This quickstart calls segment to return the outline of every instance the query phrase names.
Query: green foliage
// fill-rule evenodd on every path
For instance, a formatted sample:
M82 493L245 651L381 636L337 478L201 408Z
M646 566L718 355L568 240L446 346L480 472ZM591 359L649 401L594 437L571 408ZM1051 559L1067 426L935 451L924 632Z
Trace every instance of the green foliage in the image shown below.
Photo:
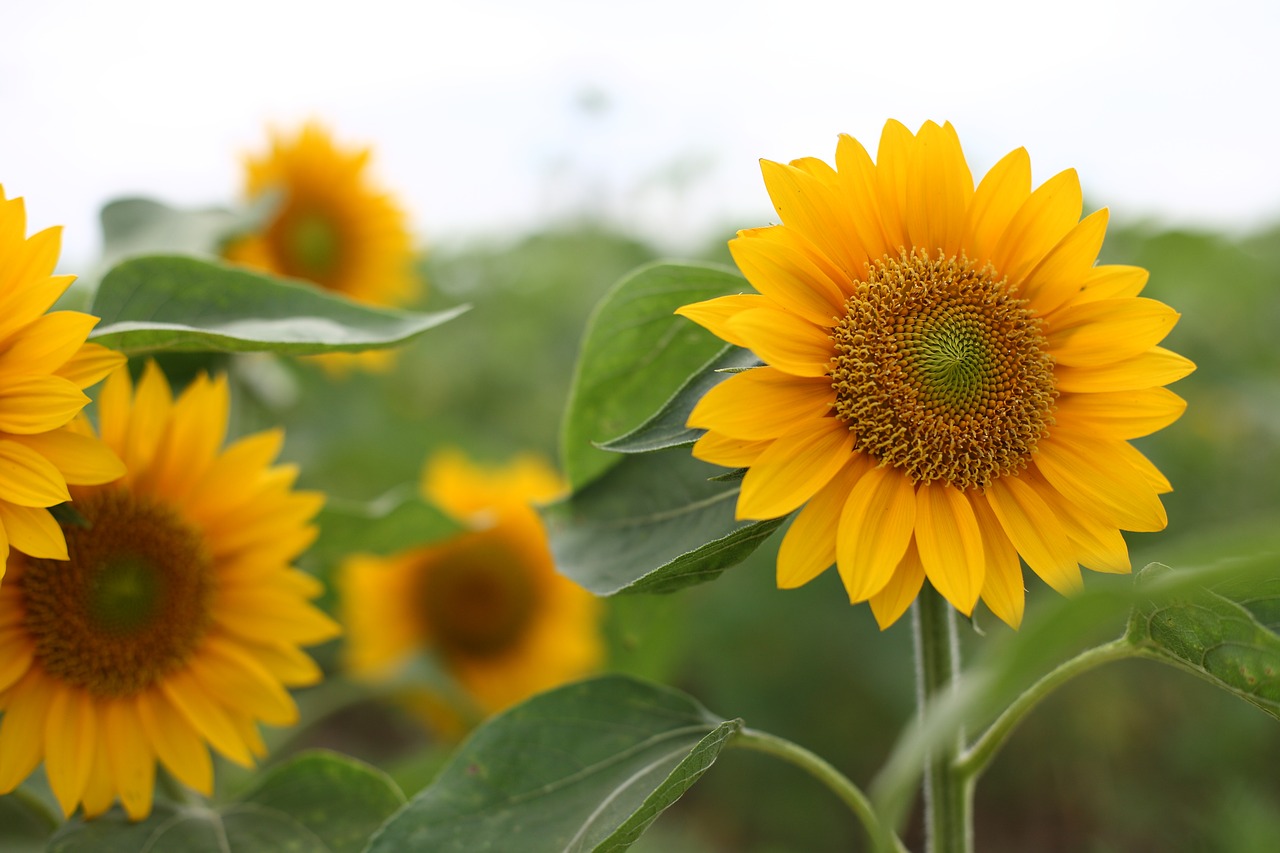
M601 449L619 453L640 453L693 444L705 431L687 427L686 422L695 405L711 388L723 381L734 371L755 366L761 363L751 351L729 345L690 377L658 411L638 427L624 435L612 440L598 444Z
M292 355L363 351L400 345L463 312L463 307L428 315L364 306L306 284L279 279L238 268L182 256L150 256L130 259L113 268L102 281L89 310L102 320L89 339L133 355L157 351L273 352Z
M418 496L412 486L392 491L369 503L329 500L316 521L321 531L317 542L312 547L312 553L335 558L355 550L385 556L409 548L421 546L450 536L463 529L457 522Z
M1253 704L1274 717L1280 718L1280 589L1280 577L1273 575L1259 579L1255 572L1245 578L1231 577L1209 589L1194 589L1179 595L1162 595L1135 608L1125 637L1158 657L1184 669ZM1169 568L1154 563L1137 576L1140 589L1171 573Z
M51 812L22 787L15 792L0 797L0 849L9 853L36 853L45 850L46 841L57 826L57 821Z
M678 447L649 454L627 457L594 482L561 501L542 510L559 570L597 595L639 592L668 592L716 578L725 569L741 562L786 520L740 521L734 517L739 484L712 479L719 469L696 460L683 448Z
M696 371L724 347L719 339L673 312L682 305L748 290L745 281L733 271L716 267L658 264L642 267L619 282L600 302L587 324L562 429L562 465L572 486L578 489L618 462L618 457L597 449L593 445L619 436L646 420Z
M519 849L525 853L544 851L618 851L627 849L659 814L681 796L709 767L741 722L718 719L690 697L674 690L623 677L610 676L568 686L540 695L493 719L475 731L433 784L412 799L372 840L368 853L398 853L405 850L460 851Z
M62 827L49 842L49 853L134 853L139 850L172 850L187 853L256 853L267 850L287 850L305 853L356 853L363 848L371 833L404 803L403 795L386 774L352 759L328 752L313 752L299 756L266 774L253 789L236 801L222 805L158 803L147 820L131 824L119 809L93 821L73 820Z

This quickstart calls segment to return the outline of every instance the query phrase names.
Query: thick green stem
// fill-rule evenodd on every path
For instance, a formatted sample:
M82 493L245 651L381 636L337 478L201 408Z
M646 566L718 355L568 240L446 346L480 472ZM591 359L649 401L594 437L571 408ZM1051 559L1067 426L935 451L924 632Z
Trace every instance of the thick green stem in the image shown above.
M973 779L957 772L956 761L963 746L963 733L958 731L954 738L931 749L926 760L924 783L926 844L927 853L971 853L973 846L972 817ZM926 583L913 607L916 649L918 704L922 715L931 702L953 687L960 671L959 652L954 610L930 584Z
M824 784L841 798L863 825L878 850L906 851L900 841L883 827L865 794L851 781L823 758L794 743L770 734L743 728L733 737L732 745L750 749L778 757L803 769Z
M972 784L994 757L1016 727L1039 702L1063 683L1098 666L1116 660L1144 656L1143 650L1126 639L1122 638L1101 646L1090 649L1065 662L1044 676L1019 696L992 724L973 745L957 759L956 770Z

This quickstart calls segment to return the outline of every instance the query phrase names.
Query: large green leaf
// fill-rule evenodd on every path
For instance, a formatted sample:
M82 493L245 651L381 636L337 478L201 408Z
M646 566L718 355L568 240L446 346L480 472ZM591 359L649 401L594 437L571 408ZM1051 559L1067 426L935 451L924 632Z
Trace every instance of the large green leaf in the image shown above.
M723 470L694 459L686 449L679 447L647 454L623 457L621 462L597 480L559 502L542 509L558 570L598 595L639 592L667 592L713 579L727 568L741 562L786 519L741 522L734 517L740 482L709 479Z
M56 819L28 792L20 788L16 792L0 797L0 851L7 853L37 853L44 850L47 840L57 825Z
M565 473L574 489L585 484L619 461L617 456L597 449L594 444L614 438L637 426L662 405L693 374L723 348L723 342L695 324L672 313L682 305L749 290L745 280L727 268L656 263L641 268L619 282L597 306L587 324L562 428L562 459Z
M1160 594L1134 608L1126 637L1153 655L1186 670L1254 704L1267 713L1280 719L1280 586L1280 576L1259 578L1255 575L1230 578L1209 588L1197 589L1177 594ZM1177 574L1163 565L1151 564L1138 577L1139 591Z
M751 351L733 346L727 346L687 380L659 410L642 424L627 434L598 445L601 449L622 453L645 453L667 448L693 444L705 431L686 427L687 418L699 400L711 389L735 372L761 364Z
M405 806L372 840L367 853L399 853L413 850L467 853L479 850L519 850L523 853L624 850L707 770L741 722L717 718L691 698L675 690L621 676L608 676L546 692L489 721L470 736L438 778Z
M286 849L298 853L358 853L377 828L405 802L392 780L380 771L349 758L328 752L306 753L269 772L253 790L235 802L219 806L159 802L147 820L131 824L118 808L93 821L74 820L64 825L49 843L50 853L135 853L140 850L179 851L186 853L254 853Z
M153 351L267 351L292 355L307 355L339 351L352 352L398 346L465 311L465 307L427 314L365 306L307 284L274 278L243 269L189 257L156 255L125 260L105 275L89 311L103 319L89 339L133 355Z
M463 529L456 521L420 497L414 485L391 491L368 504L332 499L328 500L318 519L320 535L311 552L326 557L340 556L357 551L386 556L406 549L425 545L452 535Z

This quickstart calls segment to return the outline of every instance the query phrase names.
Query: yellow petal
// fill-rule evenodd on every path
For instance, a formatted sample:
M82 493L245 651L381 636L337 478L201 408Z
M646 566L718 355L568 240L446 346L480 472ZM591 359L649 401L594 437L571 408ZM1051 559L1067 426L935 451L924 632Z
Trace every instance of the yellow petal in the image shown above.
M882 466L870 470L856 483L842 511L837 538L837 566L851 601L855 603L868 599L885 587L905 553L914 531L916 508L915 490L909 479L896 469Z
M127 359L125 355L103 346L85 342L73 356L56 371L57 375L70 381L79 388L84 389L98 382L126 363Z
M1067 501L1059 501L1057 508L1058 514L1071 541L1076 545L1080 564L1092 570L1106 573L1127 574L1132 570L1125 539L1115 525L1098 520L1086 512L1084 508L1072 505Z
M154 785L155 758L135 705L124 699L106 702L103 717L103 734L115 789L127 814L134 821L143 819L151 810Z
M1049 483L1068 500L1082 507L1095 508L1095 514L1106 518L1124 529L1139 531L1156 531L1164 529L1167 523L1167 516L1156 489L1143 473L1132 465L1123 451L1117 448L1124 443L1090 438L1058 428L1049 439L1039 443L1034 459L1036 467Z
M125 442L120 456L131 471L140 471L150 463L170 418L172 407L172 397L169 385L162 371L154 361L147 361L143 374L134 390L134 398Z
M740 313L727 322L730 328L748 348L770 365L794 376L809 377L821 377L830 373L834 344L828 332L795 314L777 309L758 308Z
M968 241L962 247L969 258L980 266L992 260L999 241L1015 214L1030 195L1031 169L1029 157L1025 149L1020 148L1011 152L996 163L979 184L969 207L965 232Z
M69 426L47 432L22 436L13 436L12 440L32 450L50 461L69 485L98 485L114 481L125 474L124 463L98 438L78 432Z
M37 669L29 669L25 677L7 694L5 712L0 718L0 794L9 793L35 769L43 753L45 741L45 727L54 691L54 682Z
M253 758L223 706L207 693L190 672L179 671L170 674L158 683L164 696L196 732L228 759L245 767L253 767Z
M1149 271L1140 267L1124 265L1099 265L1090 270L1080 281L1078 294L1071 300L1072 304L1078 304L1099 299L1137 296L1145 286L1149 278Z
M245 653L240 645L216 636L209 636L196 656L190 661L190 670L210 694L234 697L237 707L270 725L289 726L297 722L298 712L293 700L280 684L261 664Z
M253 644L251 654L276 678L284 685L292 687L310 686L319 682L323 676L323 672L311 657L296 647L281 643Z
M848 210L859 241L869 258L880 258L892 248L895 253L901 243L900 239L889 244L882 225L877 196L877 178L875 165L864 147L858 141L843 133L838 140L836 156L838 187L842 196L839 202Z
M0 356L0 371L16 374L37 374L52 373L65 364L78 350L97 321L95 317L77 312L59 311L41 316L15 334L11 340L8 347Z
M949 123L943 128L932 122L925 122L917 135L913 153L912 168L908 171L905 217L909 237L914 247L925 250L932 259L940 253L945 257L959 255L966 211L974 192L972 178L954 129Z
M925 577L925 570L914 537L905 554L886 585L868 600L880 630L885 630L898 620L920 593Z
M706 432L691 448L692 455L700 460L730 468L748 467L753 464L773 440L748 440L729 437L713 432Z
M1057 366L1054 371L1055 386L1060 392L1091 393L1130 391L1166 385L1184 377L1195 370L1195 364L1182 356L1160 347L1154 347L1148 351L1126 361L1087 367Z
M0 431L22 434L44 432L66 425L90 400L75 384L58 376L20 376L9 380L0 389Z
M196 730L175 707L158 691L144 691L134 698L138 718L157 757L180 782L206 796L212 796L213 770L209 752Z
M853 455L828 484L818 491L795 517L782 541L777 558L777 586L781 589L790 589L804 585L831 566L836 561L836 543L840 517L844 506L854 485L874 464L866 454L857 453Z
M57 684L48 708L44 731L45 768L49 783L65 817L70 816L81 799L93 765L94 751L99 748L96 729L95 701L78 689L67 685Z
M904 213L906 209L907 181L915 139L909 130L897 120L889 120L883 129L876 157L877 194L881 216L881 222L889 253L895 254L909 245L909 237L906 231Z
M33 659L34 648L28 637L26 628L15 624L14 626L0 627L0 693L18 681L29 669Z
M970 501L982 535L986 568L981 597L991 612L1015 630L1020 626L1023 617L1025 602L1024 580L1017 551L995 516L987 499L980 495L973 495Z
M1180 417L1186 407L1186 401L1166 388L1154 387L1129 391L1086 394L1064 394L1060 396L1054 416L1058 424L1073 431L1118 439L1130 439L1148 435L1170 425Z
M14 441L0 439L0 499L22 506L35 507L48 507L71 499L64 479L53 463L32 449Z
M827 184L804 170L762 159L761 167L766 187L779 216L786 227L797 231L812 243L832 262L851 278L858 278L863 274L867 260L866 250L857 242L857 233L848 211L839 203L833 184Z
M986 497L990 507L1007 537L1033 571L1054 589L1063 594L1070 594L1083 585L1073 548L1060 522L1044 499L1034 489L1015 477L1003 477L992 482L986 489Z
M1059 365L1083 367L1108 365L1131 358L1151 349L1171 331L1180 315L1163 303L1145 298L1120 298L1094 301L1068 307L1056 313L1047 331L1048 350Z
M779 437L757 460L744 477L735 515L740 519L768 519L785 515L800 506L830 481L849 459L853 451L853 435L841 422L829 417L809 423Z
M724 341L739 347L747 347L746 342L729 325L729 320L744 311L751 310L769 304L769 300L762 296L754 294L741 294L716 298L683 306L677 309L674 313L685 317L702 326Z
M0 500L0 519L11 546L32 557L59 560L68 560L68 552L62 529L46 508L20 506Z
M285 639L308 646L331 639L341 634L339 626L318 609L293 595L272 591L243 592L236 590L230 590L220 597L218 609L213 616L216 622L236 634L254 642L267 642Z
M982 539L973 511L964 495L952 486L939 483L919 485L916 490L915 540L926 574L933 586L958 610L967 615L971 614L982 588L984 571Z
M739 237L728 243L736 264L748 280L760 293L787 309L818 325L833 326L837 317L843 316L845 296L839 284L826 275L816 262L788 243L756 237Z
M81 802L83 817L88 820L100 816L109 810L116 798L113 779L106 748L94 750L91 759L92 763Z
M835 392L828 378L800 378L770 367L759 367L736 374L710 389L695 406L688 419L688 426L708 429L726 436L751 440L770 440L803 424L827 419L835 400Z
M1081 220L1067 234L1030 272L1023 284L1019 295L1029 300L1032 308L1042 317L1080 294L1083 281L1093 268L1103 241L1108 220L1108 210L1102 209Z
M998 243L992 259L998 273L1006 277L1011 285L1020 286L1027 274L1068 232L1079 220L1082 207L1082 195L1077 174L1073 169L1068 169L1049 179L1031 194L1013 217Z

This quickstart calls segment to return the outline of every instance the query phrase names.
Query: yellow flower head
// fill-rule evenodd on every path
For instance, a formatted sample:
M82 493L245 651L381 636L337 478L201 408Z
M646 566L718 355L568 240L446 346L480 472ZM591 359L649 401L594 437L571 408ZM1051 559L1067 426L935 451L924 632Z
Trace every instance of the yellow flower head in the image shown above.
M129 472L110 484L72 487L73 506L85 522L64 524L70 562L10 552L8 581L0 590L0 791L11 791L43 760L49 784L67 815L81 802L87 817L102 814L117 797L133 820L150 813L156 760L182 782L207 795L213 787L209 746L245 767L266 752L256 724L291 725L298 713L286 687L308 685L321 679L319 668L299 647L335 637L337 625L307 601L320 593L320 583L289 565L315 536L310 520L323 502L319 494L293 491L294 466L272 465L283 440L279 429L249 436L221 451L229 409L226 382L199 377L175 402L162 372L151 362L134 392L127 371L117 371L106 381L99 403L102 439L125 463Z
M67 559L64 535L46 508L70 500L68 485L92 485L114 480L124 472L120 460L96 439L78 433L71 424L90 399L82 392L123 362L125 357L85 340L99 319L73 311L46 312L74 280L74 275L52 275L60 249L60 228L50 228L27 238L25 208L22 198L6 199L0 186L0 577L4 576L4 558L11 545L41 558Z
M390 195L373 185L367 172L371 149L339 149L323 126L308 122L294 138L273 134L270 152L247 160L245 193L252 201L271 191L280 195L277 213L261 232L236 239L226 248L227 259L280 275L304 279L358 301L379 305L400 305L412 297L418 285L413 272L414 254L404 212Z
M548 500L563 492L564 486L553 470L537 457L521 456L502 468L480 469L458 453L443 453L431 460L424 472L423 488L426 496L469 529L448 539L387 558L357 555L344 562L340 578L349 667L365 678L386 675L414 654L430 649L485 714L499 711L538 692L588 674L600 664L603 654L598 629L599 607L595 597L556 573L542 522L529 503Z
M748 468L736 507L739 519L773 519L802 507L783 540L776 569L779 587L796 588L835 563L852 602L868 601L882 628L892 624L916 597L925 578L960 611L969 614L979 598L1014 628L1022 619L1024 595L1019 556L1054 589L1066 593L1081 586L1080 565L1105 573L1131 570L1122 530L1155 531L1167 524L1159 495L1172 489L1161 473L1127 442L1176 421L1186 403L1162 387L1195 369L1188 360L1157 346L1179 317L1169 306L1138 296L1149 275L1138 267L1095 264L1107 222L1106 209L1081 219L1082 194L1075 170L1063 171L1032 191L1029 155L1021 148L1001 159L975 187L954 128L927 122L916 135L894 120L885 125L875 162L855 139L840 136L834 168L817 159L762 163L765 184L783 224L741 232L729 245L740 269L758 292L687 305L677 311L758 356L766 365L733 376L704 395L688 424L708 431L694 446L694 456L719 465Z

